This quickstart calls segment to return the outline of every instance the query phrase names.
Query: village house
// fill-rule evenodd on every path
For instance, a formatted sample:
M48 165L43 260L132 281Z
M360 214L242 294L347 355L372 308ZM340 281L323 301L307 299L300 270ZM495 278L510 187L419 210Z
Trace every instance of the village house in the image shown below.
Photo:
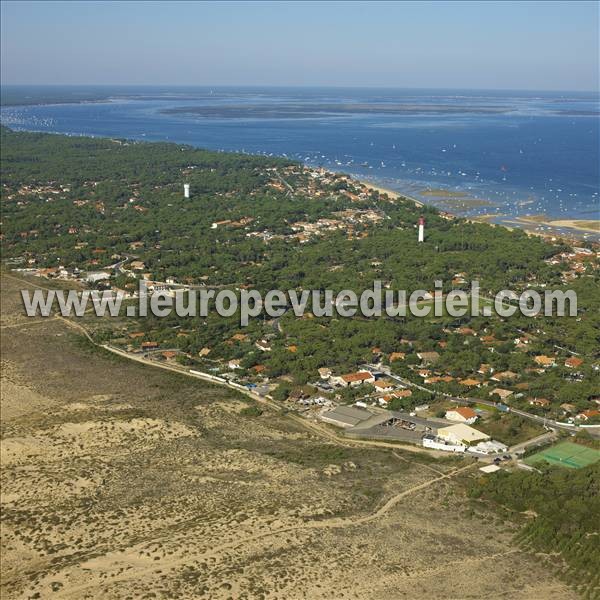
M469 335L474 336L478 335L474 332L476 331L471 328L467 327L460 327L456 329L456 333L465 336Z
M211 351L211 349L207 347L203 347L198 353L199 356L202 357L206 357Z
M141 346L142 350L153 350L159 348L160 344L158 342L152 341L145 341L147 342L142 342Z
M448 410L445 414L445 418L449 420L462 423L473 424L477 420L478 416L474 410L468 407L461 406Z
M237 333L232 336L231 336L230 340L236 342L244 342L248 340L248 335L246 334L241 333Z
M390 402L395 398L404 398L412 396L412 391L408 389L399 389L401 390L396 390L391 393L386 395L381 398L386 403Z
M234 370L240 368L241 360L239 359L232 359L228 361L228 367L230 370Z
M571 357L566 359L564 365L569 368L578 368L582 366L584 362L583 360L577 357Z
M389 363L393 362L397 360L404 360L406 356L404 352L392 352L389 357Z
M529 405L534 406L545 408L549 406L550 406L550 402L548 399L544 398L539 398L535 397L537 398L529 398L528 401Z
M580 420L587 421L594 418L599 418L600 416L600 410L594 409L588 409L578 414L576 418Z
M539 355L533 357L534 362L542 367L546 367L555 366L556 363L554 358L544 355Z
M447 375L443 376L436 375L436 376L429 377L424 380L425 385L426 384L447 383L453 382L455 378L451 376Z
M471 378L466 378L458 381L460 384L469 387L480 387L481 383L481 382L475 379Z
M490 395L495 395L499 396L502 401L506 401L513 393L512 391L500 388L494 388L490 393Z
M394 389L394 385L392 382L384 380L376 380L373 385L376 389L376 391L381 392L388 392L393 390Z
M516 347L521 349L525 348L528 343L529 345L529 339L526 337L522 336L514 339L514 343Z
M166 360L167 361L172 361L177 357L178 353L179 352L173 351L162 351L161 354L162 358Z
M496 373L490 377L490 380L498 382L514 380L519 375L511 371L504 371Z
M346 374L339 376L333 376L330 380L333 385L344 387L354 387L366 383L372 384L376 381L374 377L369 371L361 371L354 373Z

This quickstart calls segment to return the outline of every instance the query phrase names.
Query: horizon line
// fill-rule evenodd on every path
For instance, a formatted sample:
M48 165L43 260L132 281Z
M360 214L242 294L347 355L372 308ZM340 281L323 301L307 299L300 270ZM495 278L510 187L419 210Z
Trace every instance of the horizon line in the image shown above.
M583 93L596 94L600 96L600 88L592 89L524 88L501 87L497 88L475 87L429 87L382 85L332 85L310 84L306 85L298 84L217 84L169 83L11 83L1 82L0 88L7 87L116 87L178 87L201 88L251 88L294 89L360 89L419 90L426 90L471 91L540 92Z

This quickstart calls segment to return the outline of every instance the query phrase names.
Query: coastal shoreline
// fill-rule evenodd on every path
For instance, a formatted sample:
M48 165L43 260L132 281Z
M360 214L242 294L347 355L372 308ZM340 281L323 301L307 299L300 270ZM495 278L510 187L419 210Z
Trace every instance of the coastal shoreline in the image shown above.
M484 205L495 206L492 202L486 199L470 197L467 192L435 188L431 188L424 183L422 194L429 198L441 200L429 202L418 199L408 193L395 190L385 185L350 172L338 171L329 167L320 167L334 175L343 175L373 190L386 195L394 200L403 199L407 200L420 208L431 207L450 217L476 223L483 223L495 226L501 226L511 230L518 228L531 235L535 235L546 238L562 238L574 241L590 241L596 243L600 242L600 219L553 219L545 215L543 220L538 219L536 215L521 217L508 214L498 214L490 213L479 215L460 215L456 210L444 205L451 201L464 204L477 203ZM18 128L12 130L62 135L75 135L52 131L22 129ZM95 135L89 134L76 134L80 137L114 139L109 136ZM154 143L154 140L132 139L137 143ZM104 103L110 100L79 101L88 104L99 102ZM297 161L309 168L315 168L301 161ZM546 231L536 230L536 228L545 227ZM169 143L179 143L171 140L163 140Z
M519 217L515 219L521 222L536 224L545 226L567 228L583 232L600 233L600 219L543 219L532 215L533 216Z
M408 200L412 202L418 207L423 207L427 205L424 202L420 201L413 197L403 193L382 186L374 183L370 181L361 179L357 179L358 182L364 185L370 189L374 190L382 194L386 194L395 200L400 199L404 199Z
M368 180L354 177L350 174L353 179L373 190L386 194L394 199L405 199L420 207L430 206L445 214L457 219L463 219L469 222L486 224L503 227L509 230L520 229L531 235L547 238L562 238L575 241L591 241L597 243L600 239L600 219L553 219L545 215L530 215L523 217L502 213L495 214L491 213L472 216L466 215L462 216L444 207L432 202L431 204L421 201L407 194L388 188ZM429 192L429 196L442 197L446 196L455 197L463 202L471 200L493 204L486 200L468 198L461 192L455 192L443 190L435 190L435 194ZM536 230L540 227L546 227L546 231ZM438 194L438 192L445 192L445 194ZM493 221L499 219L498 223Z

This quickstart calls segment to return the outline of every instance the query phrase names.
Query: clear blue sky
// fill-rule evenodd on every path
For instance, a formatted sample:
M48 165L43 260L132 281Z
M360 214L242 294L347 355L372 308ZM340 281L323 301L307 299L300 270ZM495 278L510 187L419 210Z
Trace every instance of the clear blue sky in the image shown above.
M599 11L597 2L449 2L397 3L329 2L325 3L243 2L34 2L2 0L2 83L64 84L307 85L588 90L599 90Z

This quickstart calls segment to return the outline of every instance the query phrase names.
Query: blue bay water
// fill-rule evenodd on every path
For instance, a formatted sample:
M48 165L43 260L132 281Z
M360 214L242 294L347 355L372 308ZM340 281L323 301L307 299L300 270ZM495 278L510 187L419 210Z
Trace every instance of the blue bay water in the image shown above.
M492 214L505 221L518 216L544 214L553 219L599 219L600 153L599 101L597 95L577 93L492 92L433 90L189 88L122 88L108 91L109 101L1 107L1 123L15 129L150 140L167 140L211 149L280 155L354 175L408 194L465 216ZM444 196L420 195L426 189L463 192L481 202L466 202Z

